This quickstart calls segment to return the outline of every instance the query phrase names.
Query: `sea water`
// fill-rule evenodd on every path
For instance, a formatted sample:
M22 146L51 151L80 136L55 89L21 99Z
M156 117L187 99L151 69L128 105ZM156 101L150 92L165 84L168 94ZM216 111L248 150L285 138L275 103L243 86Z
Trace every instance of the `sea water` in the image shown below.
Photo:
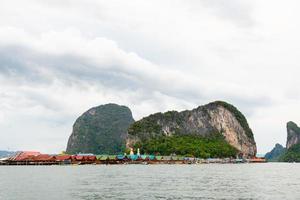
M265 164L212 164L190 165L99 165L73 166L0 166L0 200L87 200L110 199L203 199L300 199L300 164L282 163L267 163Z

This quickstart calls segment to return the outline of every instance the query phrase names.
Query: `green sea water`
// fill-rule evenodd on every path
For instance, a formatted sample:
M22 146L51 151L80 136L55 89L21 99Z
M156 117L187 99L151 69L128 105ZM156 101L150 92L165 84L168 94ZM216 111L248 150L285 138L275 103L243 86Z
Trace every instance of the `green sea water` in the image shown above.
M268 163L264 164L206 164L198 165L120 165L60 166L0 166L0 200L87 200L110 199L224 199L300 199L300 164L276 163Z

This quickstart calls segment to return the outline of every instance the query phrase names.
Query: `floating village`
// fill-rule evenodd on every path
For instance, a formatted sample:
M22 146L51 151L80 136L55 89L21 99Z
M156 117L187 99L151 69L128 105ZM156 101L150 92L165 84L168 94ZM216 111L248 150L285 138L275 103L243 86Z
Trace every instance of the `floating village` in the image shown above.
M221 164L232 163L263 163L267 161L263 158L257 158L257 157L248 159L242 158L209 158L205 159L201 158L178 156L175 155L171 156L144 155L141 155L139 149L137 149L136 155L133 150L132 148L129 155L106 155L80 154L73 155L61 154L56 155L44 154L34 151L24 151L18 152L14 155L7 158L0 159L0 165L98 165L96 164L102 165L133 164L145 164L143 165L152 164L202 164L217 163Z

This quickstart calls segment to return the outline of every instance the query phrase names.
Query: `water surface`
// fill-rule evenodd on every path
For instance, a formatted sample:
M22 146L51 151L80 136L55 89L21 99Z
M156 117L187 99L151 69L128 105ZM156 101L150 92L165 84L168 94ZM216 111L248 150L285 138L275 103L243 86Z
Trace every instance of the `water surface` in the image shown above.
M0 200L78 200L115 199L273 199L300 199L300 164L274 163L268 163L264 164L236 164L182 165L111 165L107 166L103 165L77 166L0 166Z

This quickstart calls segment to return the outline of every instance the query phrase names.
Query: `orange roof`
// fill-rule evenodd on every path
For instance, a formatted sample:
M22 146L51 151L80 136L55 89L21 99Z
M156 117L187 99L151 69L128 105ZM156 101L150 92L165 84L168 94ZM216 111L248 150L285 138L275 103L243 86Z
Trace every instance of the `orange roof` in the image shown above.
M17 161L21 161L31 158L35 156L37 156L41 154L40 152L30 151L21 151L23 152L18 152L15 156L11 157L10 160Z
M62 161L71 159L71 156L69 155L56 155L58 156L54 156L57 162L58 161Z
M254 158L250 159L250 162L263 162L267 161L263 158Z
M38 155L31 158L35 161L49 161L54 160L54 156L53 156L46 154L42 154Z
M96 156L86 156L87 158L85 159L92 161L93 161L97 160Z
M80 156L76 155L75 158L75 159L79 161L82 160L83 160L84 156Z
M94 156L90 155L77 155L72 158L78 161L93 161L97 160L96 156L92 155Z

